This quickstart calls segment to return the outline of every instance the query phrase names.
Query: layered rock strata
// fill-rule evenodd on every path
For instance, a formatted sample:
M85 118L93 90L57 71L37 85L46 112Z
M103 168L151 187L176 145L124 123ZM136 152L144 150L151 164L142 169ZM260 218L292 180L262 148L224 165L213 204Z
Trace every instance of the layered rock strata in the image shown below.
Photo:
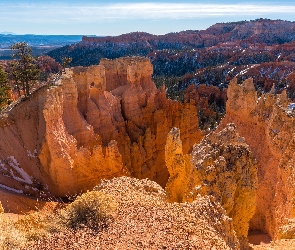
M238 85L235 79L232 81L227 91L228 99L226 107L226 115L218 129L225 127L228 122L233 122L236 126L239 133L244 137L246 142L250 147L258 163L258 183L256 209L255 214L250 223L250 228L254 230L260 230L269 234L276 239L285 233L278 233L288 228L288 223L292 224L292 219L295 215L295 209L294 196L295 192L294 177L294 161L295 157L294 152L294 129L295 115L293 107L288 99L285 91L278 95L274 95L274 89L269 93L258 97L254 87L252 79L248 79L242 85Z
M199 196L213 195L220 204L225 208L227 215L233 219L233 225L241 244L241 249L248 249L247 238L249 226L249 222L255 211L256 202L257 174L257 166L248 146L245 142L243 138L239 136L235 127L233 124L229 124L225 129L218 133L212 133L206 136L200 143L195 145L191 154L185 155L182 150L182 143L180 137L180 131L174 127L170 132L167 139L166 148L166 163L170 176L166 187L167 195L170 201L175 201L179 202L195 200Z
M164 186L168 179L168 172L165 166L165 147L166 137L171 128L175 126L180 127L185 154L192 149L193 144L197 142L203 137L198 128L198 121L196 107L192 104L181 104L166 98L165 89L158 90L151 79L153 69L148 59L142 58L121 58L116 60L102 60L102 64L86 68L80 67L69 69L64 73L56 84L48 89L44 88L40 90L27 100L22 102L8 113L1 115L0 126L0 188L21 194L29 194L35 196L42 194L60 196L71 195L91 189L101 178L112 178L116 176L129 175L139 178L149 178Z

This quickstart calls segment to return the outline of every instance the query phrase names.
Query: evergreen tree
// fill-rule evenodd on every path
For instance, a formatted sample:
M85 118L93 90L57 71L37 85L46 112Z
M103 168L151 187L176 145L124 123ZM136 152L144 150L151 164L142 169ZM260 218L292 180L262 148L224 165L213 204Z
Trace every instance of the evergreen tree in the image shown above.
M22 89L26 97L30 94L30 89L33 82L39 79L40 74L40 70L37 65L37 63L35 59L31 54L32 53L32 49L28 44L24 42L19 42L21 43L15 43L15 44L11 46L11 48L14 52L11 57L15 58L11 65L11 76L17 89L18 89L19 94L20 96L20 88Z
M72 62L72 58L70 57L63 57L62 59L62 63L63 71L65 71L65 68Z
M7 74L6 73L2 68L0 65L0 109L5 105L6 105L9 100L9 92L10 88L8 84Z

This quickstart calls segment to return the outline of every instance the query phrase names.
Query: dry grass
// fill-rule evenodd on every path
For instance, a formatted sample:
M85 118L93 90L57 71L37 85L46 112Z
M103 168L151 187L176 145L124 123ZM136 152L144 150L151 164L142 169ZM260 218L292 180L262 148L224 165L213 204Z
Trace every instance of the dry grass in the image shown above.
M6 250L15 249L23 249L28 242L34 240L38 239L42 237L46 237L54 232L63 230L64 226L61 222L61 218L55 214L46 215L41 213L35 213L23 216L19 219L15 220L3 213L0 217L0 249Z
M5 250L20 249L25 246L26 240L24 233L16 228L14 222L11 218L4 216L4 214L0 214L0 248L1 250Z
M38 213L25 216L4 229L5 240L2 249L46 250L51 249L83 250L112 249L166 249L235 250L239 249L239 244L233 228L232 220L225 215L225 211L211 196L199 197L192 203L168 203L165 191L157 183L147 180L140 180L133 178L122 177L103 181L92 192L88 192L80 196L72 203L57 212L49 215Z
M138 180L133 178L123 177L102 181L100 185L96 187L97 191L114 197L119 209L114 209L111 216L114 220L106 229L98 231L93 230L87 226L83 227L78 226L86 223L78 219L76 229L68 228L66 231L54 233L49 237L44 237L26 246L26 250L40 250L57 249L78 250L117 249L173 249L228 250L239 249L237 238L233 230L233 225L231 220L225 215L225 211L219 204L215 203L213 198L208 196L204 197L199 197L194 203L167 203L165 191L157 184L148 180ZM69 211L75 202L66 209L70 215L74 218L73 213ZM107 200L106 205L113 208L112 201ZM90 196L90 193L85 194L85 198ZM93 199L87 198L86 203ZM77 198L76 205L80 203ZM83 208L86 204L82 201ZM109 208L106 210L109 214Z
M26 245L32 241L36 241L43 238L47 238L56 233L61 233L82 227L90 227L88 228L99 230L106 227L114 218L117 212L118 205L111 196L98 191L92 191L84 194L79 197L72 203L66 207L54 213L37 212L24 216L20 219L14 220L3 214L0 215L0 250L7 250L26 249Z
M65 228L62 222L62 220L59 214L53 213L55 214L50 214L48 215L36 212L37 213L30 214L19 220L14 224L17 230L23 232L25 236L28 241L37 239L41 237L45 237L54 232L61 231Z
M117 213L118 205L111 196L98 191L91 191L83 194L74 201L74 202L67 206L61 214L63 218L62 219L66 226L70 227L75 229L81 226L87 226L91 228L99 228L107 226L111 222L112 222Z

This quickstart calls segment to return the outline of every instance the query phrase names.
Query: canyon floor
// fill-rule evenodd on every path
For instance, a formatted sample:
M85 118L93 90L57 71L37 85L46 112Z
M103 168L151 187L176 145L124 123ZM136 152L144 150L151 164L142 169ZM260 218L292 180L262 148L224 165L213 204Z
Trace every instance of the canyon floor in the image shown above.
M281 240L273 242L267 244L263 243L259 245L250 245L252 246L254 250L288 250L294 250L295 248L295 240Z

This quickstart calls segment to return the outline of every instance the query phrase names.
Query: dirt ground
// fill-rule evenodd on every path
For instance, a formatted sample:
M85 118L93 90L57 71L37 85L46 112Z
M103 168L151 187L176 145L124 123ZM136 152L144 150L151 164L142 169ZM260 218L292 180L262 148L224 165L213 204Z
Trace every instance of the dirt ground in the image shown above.
M258 232L253 232L249 234L248 238L252 248L254 249L252 250L295 250L295 239L288 239L290 240L285 239L273 242L270 237L266 234L265 234Z

